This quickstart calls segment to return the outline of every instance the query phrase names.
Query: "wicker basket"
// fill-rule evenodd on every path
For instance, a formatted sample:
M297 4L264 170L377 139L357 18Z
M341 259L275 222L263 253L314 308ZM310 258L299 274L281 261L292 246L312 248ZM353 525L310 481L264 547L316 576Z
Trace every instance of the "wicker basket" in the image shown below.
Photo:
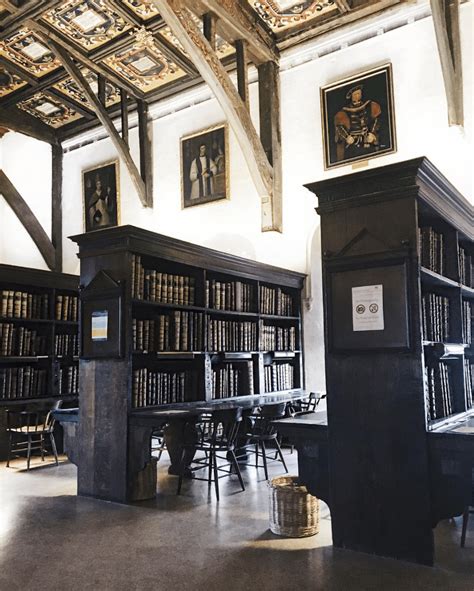
M305 486L299 484L297 476L281 476L271 480L268 484L269 490L270 530L275 534L288 537L305 537L317 534L319 530L319 500L308 492Z

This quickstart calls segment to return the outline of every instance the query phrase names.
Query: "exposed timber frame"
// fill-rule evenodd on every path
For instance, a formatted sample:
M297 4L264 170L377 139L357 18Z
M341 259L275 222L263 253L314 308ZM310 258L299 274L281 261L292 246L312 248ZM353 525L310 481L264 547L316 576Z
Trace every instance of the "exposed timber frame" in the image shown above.
M162 17L187 52L205 82L209 85L225 114L236 136L245 157L256 188L261 200L261 231L281 231L281 170L275 175L268 156L273 157L278 151L272 141L279 139L279 133L274 133L265 127L264 135L272 138L271 150L268 141L265 147L255 129L246 104L239 94L233 83L209 42L192 19L187 6L181 0L152 0ZM253 52L249 51L253 60L256 46L259 51L258 64L262 65L269 61L277 60L278 56L271 46L266 44L256 35L257 42L252 44ZM223 15L223 10L220 2L200 2L206 5L211 12L220 19ZM242 21L247 13L243 13L240 17L235 16L233 20L239 28L239 38L243 38ZM232 20L232 14L225 12L226 23ZM274 158L275 166L281 168L281 159ZM249 29L244 34L250 39L254 38ZM275 119L265 121L264 126L272 125ZM233 3L224 2L231 7L230 12L234 11ZM274 178L279 179L275 185ZM237 8L242 4L238 1Z
M438 48L441 64L448 107L448 116L449 124L463 126L464 122L462 66L460 30L459 21L459 0L430 0Z
M95 94L81 72L79 68L70 57L64 48L48 37L44 37L45 42L49 45L61 62L64 68L83 92L90 104L92 105L96 115L108 133L117 150L120 157L126 166L136 189L141 202L144 207L152 207L152 190L148 191L145 183L131 155L127 144L117 131L105 107L100 100ZM147 178L151 178L152 173L151 168L145 173L142 168L143 175Z
M0 192L10 207L29 234L42 256L50 270L56 270L58 265L55 248L48 236L29 206L3 171L0 169ZM54 206L53 208L53 217L54 215Z

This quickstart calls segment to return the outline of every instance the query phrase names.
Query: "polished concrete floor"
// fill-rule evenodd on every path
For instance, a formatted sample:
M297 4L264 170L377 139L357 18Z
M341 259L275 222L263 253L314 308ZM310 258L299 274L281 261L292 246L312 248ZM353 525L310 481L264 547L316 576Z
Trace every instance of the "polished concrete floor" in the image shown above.
M322 504L320 534L304 539L286 539L275 536L268 531L268 498L262 470L247 469L244 474L248 489L242 493L235 477L222 480L221 500L218 504L205 482L186 482L181 497L176 496L176 478L166 475L167 462L164 456L159 465L158 497L154 501L128 506L76 497L76 468L64 460L59 467L36 459L29 473L24 470L24 461L18 460L8 469L0 463L0 591L58 590L169 591L232 591L236 590L277 591L353 591L428 590L453 591L474 590L474 516L468 531L466 549L459 549L461 519L441 523L436 530L437 566L430 568L332 548L330 516L326 506ZM296 456L285 452L291 472L296 473ZM281 473L280 464L274 464L270 471L273 476Z

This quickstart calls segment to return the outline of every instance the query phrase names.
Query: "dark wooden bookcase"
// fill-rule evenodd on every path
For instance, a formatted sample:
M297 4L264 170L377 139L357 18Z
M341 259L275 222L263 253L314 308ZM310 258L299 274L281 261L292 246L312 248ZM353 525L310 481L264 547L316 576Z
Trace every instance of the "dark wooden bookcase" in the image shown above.
M473 208L426 158L412 160L307 185L318 197L321 220L329 437L329 458L333 539L336 546L432 564L433 560L433 528L438 518L432 507L432 475L430 468L429 434L472 412L473 360L472 332L474 293L474 227ZM376 330L357 330L355 287L382 286L384 326ZM363 304L358 312L366 313Z
M36 404L49 404L58 400L73 401L78 397L78 294L79 280L78 276L0 264L0 404L1 424L5 423L5 408ZM5 456L4 426L0 448L1 456Z
M137 409L154 410L185 408L186 404L303 388L303 371L301 297L304 275L222 253L131 226L121 226L76 236L71 239L78 243L81 262L82 346L80 365L81 403L79 425L81 456L79 464L79 493L122 501L133 499L131 451L127 447L130 438L128 416ZM107 318L107 340L94 339L92 326L98 316ZM110 451L106 454L93 454L97 446Z

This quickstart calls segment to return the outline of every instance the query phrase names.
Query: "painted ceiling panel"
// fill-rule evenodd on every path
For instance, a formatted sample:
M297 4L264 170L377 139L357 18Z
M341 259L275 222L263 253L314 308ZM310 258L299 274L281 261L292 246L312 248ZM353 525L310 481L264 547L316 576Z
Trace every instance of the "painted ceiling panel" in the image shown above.
M17 104L17 107L21 109L52 127L57 128L61 127L82 117L81 115L52 96L42 92L39 92L31 97Z
M184 71L161 52L151 32L147 32L144 28L136 34L134 44L103 60L105 64L140 90L146 93L186 75Z
M216 39L216 51L219 58L222 59L235 52L235 48L219 36L217 34ZM166 25L158 31L162 35L185 55L188 56L188 55L181 43L172 32L170 28ZM203 32L203 21L191 13L194 21L198 26L201 32Z
M92 50L103 45L131 28L132 24L114 10L111 4L105 0L68 0L58 8L48 11L42 18L55 29L87 50Z
M27 83L14 73L9 71L0 64L0 97L5 96L26 85Z
M84 94L80 89L72 78L67 78L52 86L73 100L91 109L94 109ZM120 101L120 90L114 85L107 81L105 85L105 95L106 99L105 103L107 108L115 104ZM96 73L84 68L81 71L86 80L89 84L96 95L98 94L98 78Z
M325 15L330 12L338 12L337 7L334 0L308 0L304 1L286 0L248 0L251 6L273 31L277 32L289 29Z
M32 32L27 29L22 29L0 42L0 54L18 65L31 74L39 78L51 72L60 67L60 63L41 39Z
M122 4L126 5L129 9L133 11L141 20L145 21L158 16L159 13L154 4L151 0L122 0Z

